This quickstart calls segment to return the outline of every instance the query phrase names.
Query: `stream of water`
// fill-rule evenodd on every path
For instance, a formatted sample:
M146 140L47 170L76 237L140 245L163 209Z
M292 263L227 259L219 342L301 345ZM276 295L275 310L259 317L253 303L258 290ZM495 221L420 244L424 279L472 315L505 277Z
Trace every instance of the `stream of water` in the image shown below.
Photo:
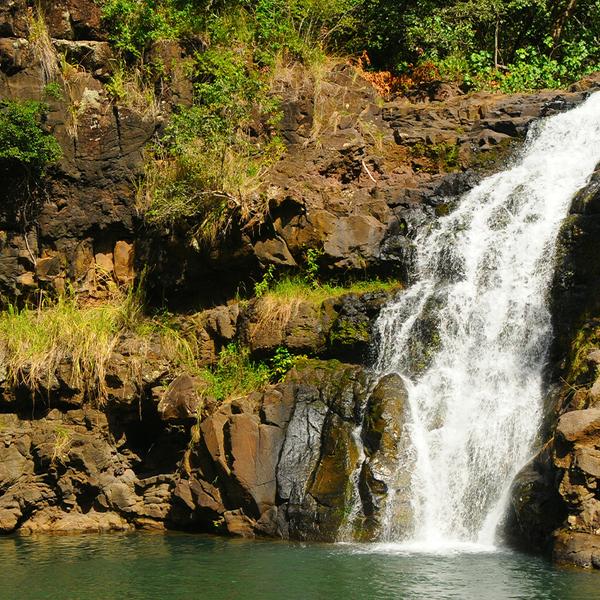
M413 285L383 310L378 321L380 348L375 370L381 375L395 371L403 377L408 390L410 413L405 433L411 439L411 454L404 456L401 467L412 471L410 496L415 530L408 533L396 530L392 509L385 530L385 540L408 541L414 548L433 549L479 544L482 548L494 546L496 527L504 512L510 483L531 454L542 415L545 367L552 334L548 297L553 274L553 258L558 232L576 192L584 186L600 160L600 93L571 111L539 121L530 130L525 147L509 169L488 178L458 201L456 209L417 236ZM391 506L395 495L392 481Z

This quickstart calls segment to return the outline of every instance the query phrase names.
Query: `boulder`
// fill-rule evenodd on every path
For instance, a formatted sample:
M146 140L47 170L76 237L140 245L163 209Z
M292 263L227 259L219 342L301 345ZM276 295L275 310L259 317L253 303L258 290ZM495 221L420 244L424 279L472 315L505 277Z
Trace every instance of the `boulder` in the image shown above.
M584 568L600 568L600 535L573 532L568 530L559 530L555 535L554 541L553 560L559 564L572 565Z
M201 401L199 393L199 382L187 374L182 374L173 380L163 394L158 404L158 412L163 420L168 421L173 421L190 420L194 421L198 419L198 411L201 406Z
M407 496L410 486L411 475L410 452L407 440L403 435L408 412L406 387L401 377L396 374L390 374L381 378L373 390L367 403L363 433L366 457L361 469L360 484L361 498L366 519L359 533L363 539L376 539L381 532L382 521L386 514L392 513L395 526L394 534L399 537L405 537L412 523L410 501Z
M583 442L591 438L597 438L600 434L600 408L592 408L592 409L573 411L566 413L560 417L556 429L558 436L568 442L574 443Z

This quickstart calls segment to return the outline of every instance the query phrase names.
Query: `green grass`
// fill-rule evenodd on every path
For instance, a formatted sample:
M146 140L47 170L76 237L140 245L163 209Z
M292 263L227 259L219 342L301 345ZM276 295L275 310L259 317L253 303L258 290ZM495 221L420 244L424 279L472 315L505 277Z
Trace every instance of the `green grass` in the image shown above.
M299 300L319 304L327 299L339 297L348 294L361 294L372 292L384 291L389 292L400 289L401 285L398 281L377 279L351 282L344 285L327 283L313 285L302 276L285 277L274 283L270 289L264 293L264 297L280 301L286 301Z
M106 367L121 335L126 333L144 339L153 338L160 343L164 354L170 358L174 370L191 370L195 365L195 345L193 339L188 339L167 320L145 317L139 297L132 291L127 294L119 294L109 301L98 305L82 305L72 296L60 297L55 303L41 306L37 309L29 308L18 309L12 306L0 313L0 358L5 365L7 383L11 386L26 385L32 392L46 386L50 382L61 365L70 365L69 384L74 388L81 389L92 399L102 400L105 390ZM144 360L144 350L137 359Z
M272 376L271 370L265 363L252 361L249 349L231 343L221 351L216 366L211 369L203 369L199 374L205 384L202 390L202 396L221 402L226 400L244 396L263 387L268 383Z

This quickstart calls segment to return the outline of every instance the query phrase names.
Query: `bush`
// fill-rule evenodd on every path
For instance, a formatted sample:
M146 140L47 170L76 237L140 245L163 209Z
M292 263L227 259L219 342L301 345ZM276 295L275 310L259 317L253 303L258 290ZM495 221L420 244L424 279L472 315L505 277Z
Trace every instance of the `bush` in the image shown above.
M0 168L7 171L21 168L29 175L37 176L43 174L47 166L59 160L62 154L60 146L54 137L43 129L42 124L46 109L45 105L34 101L18 102L5 100L0 102Z
M172 223L181 219L194 218L198 224L195 233L197 239L212 241L217 234L226 232L233 221L248 222L255 218L260 220L267 208L265 200L256 194L266 172L283 154L284 147L274 128L280 118L279 101L271 95L269 76L255 66L251 49L243 45L236 48L216 46L198 55L194 66L195 92L195 106L182 108L172 118L163 136L155 147L148 165L144 204L148 221L158 224Z
M272 381L279 382L283 380L288 372L294 367L299 358L306 358L304 355L300 357L292 355L287 347L280 346L276 350L274 355L271 360L271 365L270 376Z
M199 27L199 20L203 13L202 8L209 8L197 6L203 2L193 2L193 0L98 0L101 5L103 21L109 32L109 39L114 47L128 60L133 61L143 58L144 54L155 41L163 39L176 39Z

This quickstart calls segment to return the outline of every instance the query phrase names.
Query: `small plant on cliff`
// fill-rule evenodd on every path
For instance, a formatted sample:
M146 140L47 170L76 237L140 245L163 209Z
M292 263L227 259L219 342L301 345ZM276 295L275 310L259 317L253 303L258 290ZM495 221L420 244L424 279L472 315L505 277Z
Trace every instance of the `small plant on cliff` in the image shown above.
M29 37L29 41L35 57L39 63L42 69L44 83L48 84L54 81L59 74L58 57L50 36L46 22L43 8L41 2L37 0L34 8L30 8L28 13Z
M275 382L282 381L287 373L292 369L300 358L306 358L306 356L296 356L291 354L288 348L280 345L276 350L274 355L271 360L271 380Z
M314 288L319 287L319 276L320 266L319 262L324 253L322 249L310 248L306 251L305 274L307 282Z
M248 348L241 347L235 343L231 343L221 350L217 364L213 369L205 369L201 375L205 383L204 396L210 397L219 402L225 400L243 396L262 387L267 384L270 378L269 368L266 364L252 361L250 357L250 352Z
M61 156L61 149L55 138L44 129L43 124L47 108L42 103L30 101L20 102L4 100L0 102L0 169L12 172L20 169L28 175L35 176L42 175L47 166L57 161Z
M254 284L254 296L257 298L264 296L269 290L275 281L275 266L270 264L268 268L263 274L262 279Z
M64 463L68 455L71 445L73 432L63 426L57 426L55 433L55 437L51 460L51 465L55 465L57 462Z

